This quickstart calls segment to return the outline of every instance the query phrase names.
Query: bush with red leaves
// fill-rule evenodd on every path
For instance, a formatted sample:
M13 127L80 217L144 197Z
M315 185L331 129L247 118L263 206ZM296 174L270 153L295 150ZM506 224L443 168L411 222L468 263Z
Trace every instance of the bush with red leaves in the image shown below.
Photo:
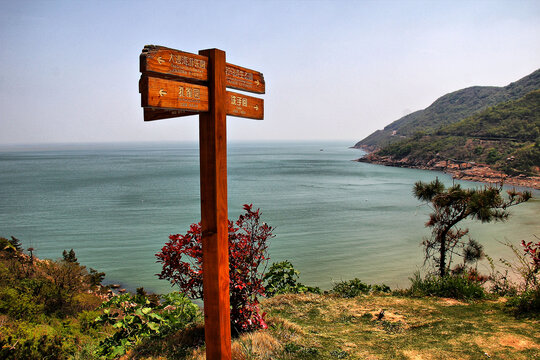
M264 295L263 278L265 268L269 259L267 241L273 237L273 228L260 220L260 209L253 210L253 204L243 206L245 212L235 222L228 220L229 264L230 286L231 324L233 331L240 332L249 331L267 327L264 319L265 313L259 314L259 306L258 295ZM160 279L166 279L178 287L191 298L203 298L202 240L200 223L193 223L185 235L178 234L169 236L169 241L156 256L162 265L162 271L158 275Z
M525 254L531 257L531 264L533 268L534 273L538 273L540 269L540 242L536 243L534 243L530 241L526 243L523 239L521 245L523 246Z

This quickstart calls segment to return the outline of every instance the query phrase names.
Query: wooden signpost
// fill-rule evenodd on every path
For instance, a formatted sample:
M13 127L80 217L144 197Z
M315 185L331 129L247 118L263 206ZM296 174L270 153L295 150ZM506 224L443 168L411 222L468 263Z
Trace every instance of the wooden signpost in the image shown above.
M261 73L235 65L227 64L225 60L225 52L217 49L201 50L198 55L159 46L149 45L144 48L140 57L140 70L142 74L138 89L141 94L141 105L144 109L144 121L150 121L199 114L201 214L203 253L203 276L206 358L210 360L231 360L231 338L229 280L227 184L226 115L262 120L264 115L264 103L262 99L226 90L227 87L239 90L262 94L266 93L264 78Z

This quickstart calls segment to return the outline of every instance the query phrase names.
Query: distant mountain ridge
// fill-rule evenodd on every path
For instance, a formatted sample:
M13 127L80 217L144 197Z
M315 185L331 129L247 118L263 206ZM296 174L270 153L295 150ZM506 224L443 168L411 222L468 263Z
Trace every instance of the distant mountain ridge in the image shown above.
M469 117L449 125L441 127L429 134L418 132L407 138L402 138L368 154L358 161L384 165L446 171L455 178L487 182L504 182L509 184L540 189L540 89L531 92L521 98L501 103L483 110Z
M503 87L487 86L473 86L447 94L439 98L426 109L417 111L407 115L389 124L382 130L378 130L354 145L355 148L361 148L369 150L374 150L385 146L396 141L408 138L419 132L432 133L438 128L455 123L489 107L511 100L519 99L532 91L540 88L540 68L534 72L513 83Z

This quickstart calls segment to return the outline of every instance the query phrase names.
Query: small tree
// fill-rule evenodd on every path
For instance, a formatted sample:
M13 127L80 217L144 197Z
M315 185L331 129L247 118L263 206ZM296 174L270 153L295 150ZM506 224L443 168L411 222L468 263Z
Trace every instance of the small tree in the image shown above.
M73 249L72 248L69 252L66 250L63 251L63 259L65 262L79 264L75 253Z
M254 210L252 205L244 205L245 214L240 215L236 222L228 221L229 265L230 287L231 323L233 329L238 332L267 327L264 321L264 314L259 314L257 295L264 295L264 288L262 282L264 271L259 268L268 262L268 247L267 240L272 237L273 228L260 221L260 209ZM158 275L160 279L167 279L174 285L179 286L180 290L192 298L203 298L203 277L201 224L192 224L185 235L178 234L169 236L170 241L165 244L160 253L156 254L157 261L162 264L162 272Z
M527 201L532 197L530 192L518 192L514 190L508 191L508 199L504 199L501 195L501 188L491 186L480 189L464 189L458 184L447 188L437 179L430 183L416 182L413 191L415 197L431 206L433 211L426 226L432 228L432 236L422 242L425 248L425 261L432 260L436 261L440 277L445 276L451 263L451 257L455 252L456 247L465 249L468 262L472 253L468 251L466 245L461 239L468 233L468 229L463 230L455 226L461 221L467 218L478 220L484 223L507 220L509 215L507 208L514 205ZM475 252L481 255L481 250ZM448 254L450 257L447 261Z

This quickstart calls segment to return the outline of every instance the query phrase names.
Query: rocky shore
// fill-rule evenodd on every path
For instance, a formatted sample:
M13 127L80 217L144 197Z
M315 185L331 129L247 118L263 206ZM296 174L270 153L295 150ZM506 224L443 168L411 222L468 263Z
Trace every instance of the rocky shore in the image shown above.
M475 163L459 162L434 158L427 160L412 159L407 157L398 160L394 159L389 156L381 156L374 153L369 153L356 161L389 166L410 168L441 171L449 174L455 179L480 182L492 184L499 184L502 182L506 185L511 185L521 187L525 187L540 190L540 176L528 176L522 175L515 177L510 176L501 172L491 169L488 165Z

